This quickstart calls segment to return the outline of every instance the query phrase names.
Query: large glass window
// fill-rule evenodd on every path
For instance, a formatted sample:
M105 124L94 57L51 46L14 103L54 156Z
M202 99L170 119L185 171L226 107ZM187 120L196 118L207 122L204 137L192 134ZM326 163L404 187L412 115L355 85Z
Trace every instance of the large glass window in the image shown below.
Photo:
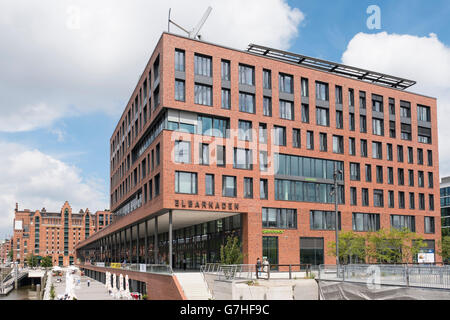
M252 122L250 121L239 120L238 125L238 134L239 140L248 141L252 141Z
M190 147L190 142L186 141L175 141L175 159L174 159L176 163L189 163L191 162Z
M279 115L281 119L294 120L294 106L292 102L288 101L280 100L279 103Z
M251 94L240 92L239 95L239 110L242 112L251 113L255 113L255 96L252 94Z
M424 217L424 232L428 234L434 234L435 232L435 218L433 217Z
M180 101L185 101L185 82L182 80L175 80L175 100Z
M419 105L417 107L418 119L419 121L430 122L431 122L431 116L430 107Z
M311 210L310 213L310 229L313 230L334 230L336 229L336 225L335 212L333 211L317 211ZM341 214L342 213L338 212L338 217L339 231L341 228Z
M308 97L309 95L309 90L308 79L305 78L301 78L301 95L304 97Z
M236 178L235 176L223 176L222 187L222 195L225 197L236 197L237 193Z
M324 264L324 238L308 238L300 237L300 264L309 264L315 266L319 265Z
M352 227L353 231L362 232L374 232L380 230L380 215L378 214L362 213L353 213L352 216Z
M206 174L205 177L205 194L208 195L213 195L215 194L215 190L214 175L212 174Z
M344 153L344 145L343 138L344 137L340 136L333 135L333 153L342 154Z
M274 138L274 145L282 146L286 146L286 127L274 126L273 130Z
M304 123L309 123L309 105L307 104L302 104L301 119L302 117L301 121Z
M329 126L329 110L326 108L324 108L316 107L316 121L317 125L325 126Z
M229 123L229 119L223 119L214 117L206 116L202 116L198 115L198 124L197 133L199 134L218 137L224 138L228 136Z
M280 73L279 76L279 88L280 92L288 93L292 94L293 92L293 76L285 74Z
M252 150L246 149L234 148L234 160L233 167L237 169L241 169L252 170L253 168Z
M413 216L393 215L390 216L391 227L400 230L406 228L412 232L415 232L415 217Z
M378 119L374 118L372 122L373 134L375 135L384 136L384 123L382 119Z
M209 144L200 144L199 153L200 151L199 158L199 163L203 165L209 165L209 154L210 156L209 148Z
M195 84L195 103L198 104L203 105L212 106L212 87L207 85Z
M175 174L175 193L193 194L197 194L197 173L186 172L176 171Z
M221 76L222 80L230 81L230 61L224 60L222 60L221 63Z
M178 71L184 72L185 70L185 51L177 49L175 51L175 70Z
M253 198L253 178L249 178L245 177L244 180L244 198Z
M263 100L263 115L271 117L272 115L272 101L270 97L264 97Z
M267 200L268 198L268 180L266 179L260 179L260 199L263 200Z
M316 81L316 99L320 100L327 101L329 100L329 96L328 85L329 84Z
M254 73L254 67L240 64L239 67L239 83L242 84L254 86L254 78L255 80Z
M222 89L222 102L221 104L223 109L228 109L228 111L231 107L231 93L229 89Z
M266 89L271 89L271 71L266 69L263 69L263 88Z
M277 265L278 263L278 237L271 237L263 236L263 246L262 244L263 252L263 257L266 257L268 262L269 262L269 265Z
M291 229L297 229L297 212L295 209L275 208L262 208L262 218L263 228L268 228Z
M195 74L208 77L212 77L212 58L210 57L197 54L195 54L194 59L194 64Z

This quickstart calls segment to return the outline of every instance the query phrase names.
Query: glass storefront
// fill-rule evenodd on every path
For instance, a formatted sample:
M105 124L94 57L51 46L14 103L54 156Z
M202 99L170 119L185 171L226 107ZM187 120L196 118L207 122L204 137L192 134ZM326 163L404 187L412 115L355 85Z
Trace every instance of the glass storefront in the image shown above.
M301 237L300 240L300 264L310 264L313 266L317 266L324 263L324 238L306 238Z
M278 237L268 236L263 236L263 257L267 258L269 265L277 265L278 263ZM271 267L271 269L276 269L276 267L274 268ZM263 262L263 259L260 260Z

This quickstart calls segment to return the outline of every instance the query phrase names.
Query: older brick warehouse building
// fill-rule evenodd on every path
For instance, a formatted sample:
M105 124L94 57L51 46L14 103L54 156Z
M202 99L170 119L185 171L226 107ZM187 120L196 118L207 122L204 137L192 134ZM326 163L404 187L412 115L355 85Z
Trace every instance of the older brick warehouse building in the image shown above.
M116 222L79 244L77 248L81 261L152 263L167 263L178 269L187 263L187 268L198 269L202 264L220 260L220 246L230 234L241 238L244 263L254 263L258 257L268 257L270 264L335 264L335 258L329 254L327 243L335 240L333 177L335 163L342 172L338 177L338 193L341 231L362 232L406 227L424 237L428 249L435 249L440 234L439 175L436 99L405 91L414 81L255 45L243 51L167 33L163 33L112 135L110 142L111 210L118 216Z
M109 211L98 211L94 214L90 213L89 209L81 210L77 213L73 212L67 200L62 207L60 212L48 212L44 207L40 210L32 211L28 209L20 210L16 204L14 223L14 233L11 240L11 244L13 251L13 261L18 261L22 266L26 261L28 255L32 254L40 258L48 256L52 258L53 265L68 266L75 263L76 259L74 247L81 241L86 239L96 232L102 229L111 223L113 217Z

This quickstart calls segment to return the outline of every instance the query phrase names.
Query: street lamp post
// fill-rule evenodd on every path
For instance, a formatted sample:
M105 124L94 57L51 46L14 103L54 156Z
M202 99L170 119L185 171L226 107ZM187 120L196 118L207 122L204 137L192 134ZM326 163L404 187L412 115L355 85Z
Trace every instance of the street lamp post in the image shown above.
M333 190L335 202L335 228L336 248L336 257L337 277L339 273L339 242L338 235L339 231L338 216L338 184L337 180L338 178L338 174L342 174L342 170L338 170L337 163L338 162L335 162L334 167L334 173L333 178L334 176L334 190Z

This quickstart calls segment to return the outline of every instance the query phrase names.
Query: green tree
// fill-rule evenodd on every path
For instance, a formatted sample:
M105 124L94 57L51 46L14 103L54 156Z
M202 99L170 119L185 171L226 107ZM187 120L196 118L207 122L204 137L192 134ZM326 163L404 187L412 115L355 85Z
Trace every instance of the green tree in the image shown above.
M366 257L366 253L365 238L362 236L357 234L352 231L346 232L340 232L338 242L339 240L339 259L340 263L345 264L354 263L358 262L365 261ZM328 242L328 255L336 257L336 241Z
M37 267L39 262L38 259L38 257L32 254L29 254L26 259L27 263L29 267Z
M228 236L225 245L221 245L220 252L220 260L222 264L227 264L225 265L234 264L242 264L243 260L243 256L240 243L239 242L239 238L236 236Z
M53 300L55 299L56 295L54 286L52 283L50 290L50 299Z
M438 243L438 253L442 258L445 263L449 263L450 257L450 236L444 236Z
M11 262L13 259L13 250L10 250L8 253L8 257Z
M40 263L41 267L47 268L51 268L53 265L52 258L49 256L45 256L47 257L43 257Z

